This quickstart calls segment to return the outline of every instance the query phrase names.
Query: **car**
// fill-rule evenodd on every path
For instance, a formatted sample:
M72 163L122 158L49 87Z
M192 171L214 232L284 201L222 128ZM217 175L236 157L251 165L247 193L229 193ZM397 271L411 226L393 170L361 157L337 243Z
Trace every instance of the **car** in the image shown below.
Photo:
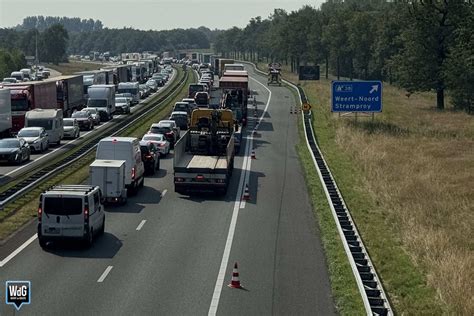
M97 109L96 108L92 108L86 107L81 110L82 111L88 111L91 115L94 122L94 126L96 125L100 125L100 115Z
M105 210L102 204L102 193L99 186L83 185L56 185L41 194L39 201L37 220L37 234L40 246L44 249L48 247L48 243L58 240L65 239L71 240L74 239L84 242L89 248L92 244L95 236L104 235L105 225Z
M207 79L200 79L199 83L205 84L207 87L207 91L209 91L211 87L211 81Z
M72 118L64 118L63 121L64 134L64 138L70 138L74 139L79 137L80 135L80 130L79 125L76 119Z
M34 150L36 152L43 152L49 148L49 140L48 135L43 127L24 127L17 133L17 138L23 138L27 142L30 147L30 150Z
M174 129L178 126L176 124L174 121L170 121L174 123L173 124L161 121L157 123L152 124L148 132L148 134L163 134L170 144L170 148L173 149L175 144L178 140L180 138L179 134L179 130Z
M122 113L129 114L130 112L130 101L125 97L116 97L115 100L116 113Z
M72 114L71 117L72 118L76 120L79 126L80 130L92 130L94 127L94 120L90 112L86 110L87 111L77 111Z
M147 97L151 94L151 90L150 87L145 84L140 84L139 87L141 95L140 96L142 99Z
M0 140L0 160L7 161L10 163L22 164L25 161L29 161L31 153L30 148L27 142L22 138L5 138Z
M197 92L194 98L195 102L199 108L208 108L209 106L209 94L206 92Z
M160 154L155 144L151 142L145 141L140 141L140 147L142 158L143 164L144 162L145 173L147 174L151 174L151 175L155 174L156 170L160 169Z
M165 138L164 134L156 134L148 133L143 136L142 141L147 141L155 144L159 152L162 156L167 156L170 152L170 142Z
M194 108L187 102L176 102L174 106L172 111L174 112L179 111L187 112L190 117L192 112L192 111Z
M15 83L19 82L16 78L10 77L6 77L8 78L3 78L3 83Z
M165 76L164 76L161 74L154 74L151 79L155 80L157 83L159 87L165 86L163 85L166 83Z
M188 88L188 98L194 98L195 94L199 92L207 92L207 86L204 84L199 83L197 84L190 84Z
M133 97L131 93L119 93L115 94L116 99L118 97L124 97L128 99L130 103L131 107L133 104L134 106Z
M172 120L176 122L177 126L181 127L180 128L180 129L185 130L188 128L189 121L189 117L187 112L181 111L174 111L176 112L172 112L169 118L169 120Z
M147 87L148 85L152 91L155 92L158 90L158 85L156 81L152 79L149 79L146 83Z

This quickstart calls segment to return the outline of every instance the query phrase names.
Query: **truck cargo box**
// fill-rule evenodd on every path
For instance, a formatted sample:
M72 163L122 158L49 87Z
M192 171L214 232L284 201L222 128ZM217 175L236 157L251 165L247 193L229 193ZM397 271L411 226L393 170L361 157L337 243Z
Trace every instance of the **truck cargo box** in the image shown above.
M105 198L106 202L113 203L125 203L127 199L127 190L125 186L125 160L95 160L90 166L90 177L91 185L101 187L102 195Z

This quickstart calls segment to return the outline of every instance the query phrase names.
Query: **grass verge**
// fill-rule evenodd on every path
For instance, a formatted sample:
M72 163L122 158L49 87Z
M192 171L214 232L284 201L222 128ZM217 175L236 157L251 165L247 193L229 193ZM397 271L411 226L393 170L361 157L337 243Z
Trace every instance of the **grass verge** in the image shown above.
M365 314L364 306L349 263L341 243L339 235L321 183L318 176L311 156L306 144L302 121L300 118L299 123L299 142L296 147L301 162L304 170L307 187L317 222L320 228L322 240L326 255L332 291L335 304L338 311L341 315L361 315Z
M474 263L472 238L468 237L474 223L473 213L472 184L474 180L474 127L471 116L461 112L455 112L448 104L447 111L436 111L435 106L435 96L431 93L417 93L407 98L404 91L385 83L383 92L384 108L383 113L376 116L374 122L361 118L356 122L352 119L342 118L330 112L330 80L323 79L317 82L306 82L302 84L313 108L313 125L318 143L339 186L387 292L395 311L400 314L417 315L436 315L443 314L472 315L474 310L473 287ZM297 83L296 76L286 71L283 76ZM333 255L325 243L330 266ZM317 215L325 212L316 208ZM336 302L339 295L335 290ZM309 180L315 180L309 174Z
M65 170L18 199L14 202L8 204L2 212L2 217L0 220L0 241L4 240L24 225L36 217L38 204L37 199L39 194L51 186L59 183L68 184L84 183L88 178L89 174L89 165L94 160L95 152L92 152L79 161L71 165ZM174 92L165 105L156 108L156 111L145 121L130 127L123 135L141 137L146 131L152 122L163 119L168 113L173 104L187 92L186 86L196 78L193 73L187 80L183 87ZM178 79L181 75L182 71L178 70Z

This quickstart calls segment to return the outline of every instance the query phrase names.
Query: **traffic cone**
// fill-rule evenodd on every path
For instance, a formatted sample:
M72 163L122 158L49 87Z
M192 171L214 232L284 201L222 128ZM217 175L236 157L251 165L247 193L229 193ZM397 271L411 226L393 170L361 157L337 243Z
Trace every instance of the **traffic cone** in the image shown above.
M232 274L231 283L227 285L229 286L227 287L241 289L243 288L240 283L239 277L238 266L237 262L235 262Z
M256 159L256 154L254 148L251 153L251 159Z
M247 201L250 200L250 195L248 187L248 185L246 185L243 196L243 200Z

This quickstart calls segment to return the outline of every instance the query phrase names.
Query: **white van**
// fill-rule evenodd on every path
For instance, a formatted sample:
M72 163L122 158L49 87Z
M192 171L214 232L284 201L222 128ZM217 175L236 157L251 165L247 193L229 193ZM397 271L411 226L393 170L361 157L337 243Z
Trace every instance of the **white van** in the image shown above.
M48 242L60 239L76 239L84 241L89 247L92 243L95 235L104 234L105 222L105 217L104 208L101 202L102 198L99 186L81 185L57 185L40 195L38 211L38 221L37 230L40 247L46 248Z
M25 115L25 127L43 127L48 134L49 144L59 144L64 135L63 118L63 111L60 109L32 109L34 110L27 111Z
M14 71L13 73L12 71L10 77L14 78L20 82L23 82L25 78L24 74L22 73L24 72L18 71Z
M125 160L125 185L129 193L135 194L139 187L143 187L144 183L144 165L142 160L140 147L139 143L139 139L131 137L107 137L99 141L96 153L96 159L109 160Z

